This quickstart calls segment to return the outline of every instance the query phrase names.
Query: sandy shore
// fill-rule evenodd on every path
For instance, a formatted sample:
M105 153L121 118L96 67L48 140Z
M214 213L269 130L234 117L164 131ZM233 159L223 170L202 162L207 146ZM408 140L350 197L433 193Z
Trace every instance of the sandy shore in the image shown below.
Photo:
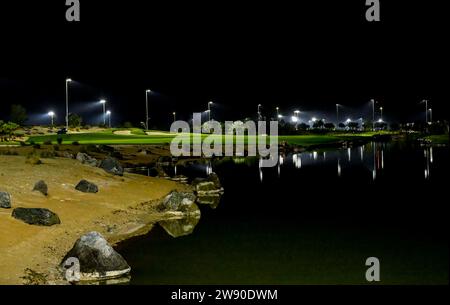
M41 279L40 283L55 284L64 283L56 267L80 236L90 231L97 231L104 235L112 244L135 235L144 234L150 230L153 223L168 216L157 212L155 208L162 198L174 189L183 189L188 187L168 180L125 173L124 177L113 176L100 169L83 165L75 160L62 158L42 159L43 165L26 165L24 156L0 156L0 190L11 193L13 207L33 207L46 208L58 214L62 224L49 227L32 226L11 217L12 209L0 209L0 284L26 284L30 279L22 278L32 270L38 274ZM77 191L73 188L83 178L98 185L100 191L96 194L87 194ZM48 198L37 192L32 192L33 186L39 180L44 180L50 189Z

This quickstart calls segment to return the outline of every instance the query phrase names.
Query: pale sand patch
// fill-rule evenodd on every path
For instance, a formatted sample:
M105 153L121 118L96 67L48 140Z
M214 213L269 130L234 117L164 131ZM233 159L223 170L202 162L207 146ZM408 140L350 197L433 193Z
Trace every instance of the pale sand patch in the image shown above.
M121 130L117 131L114 131L113 134L118 135L132 135L130 130Z
M154 222L167 216L155 211L155 207L160 200L173 189L184 189L188 187L168 180L135 175L126 173L124 177L113 176L100 169L79 164L76 160L59 158L53 159L42 159L45 164L33 166L25 163L25 156L0 156L0 190L11 193L13 207L34 207L47 208L59 215L62 224L49 227L31 226L11 217L12 210L0 209L0 284L23 284L24 269L29 268L47 276L49 283L62 283L60 274L56 268L64 256L80 236L90 231L98 231L113 244L119 241L138 234L144 234L150 230ZM98 185L99 194L87 194L76 191L74 187L82 179L86 179ZM43 179L49 186L49 196L45 197L39 193L31 191L36 181Z

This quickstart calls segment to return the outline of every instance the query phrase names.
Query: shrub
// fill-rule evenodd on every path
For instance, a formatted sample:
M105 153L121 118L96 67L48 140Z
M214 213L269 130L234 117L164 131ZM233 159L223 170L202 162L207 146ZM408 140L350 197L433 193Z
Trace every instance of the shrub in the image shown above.
M81 145L80 144L78 141L74 141L73 143L72 141L72 145L77 146Z
M58 137L57 139L57 143L60 145L61 145L63 141L62 137Z
M25 162L28 164L34 165L38 165L42 164L42 162L38 156L37 156L35 152L31 152L33 153L28 154Z

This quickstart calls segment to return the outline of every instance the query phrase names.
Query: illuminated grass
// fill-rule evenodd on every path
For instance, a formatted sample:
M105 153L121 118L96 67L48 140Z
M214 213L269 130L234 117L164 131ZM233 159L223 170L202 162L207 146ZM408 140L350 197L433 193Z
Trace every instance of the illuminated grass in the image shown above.
M53 135L33 136L28 139L27 143L43 144L50 141L55 145L58 138L62 138L62 144L71 144L74 142L81 144L87 144L132 145L161 145L170 143L173 139L175 135L147 135L137 132L126 135L119 135L115 134L111 131L96 133L83 133L63 135ZM338 143L345 140L354 140L358 138L367 139L373 135L373 133L365 134L339 134L317 135L299 135L279 136L278 141L281 142L285 141L290 144L294 145L305 146L320 145ZM191 137L192 143L199 143L197 136L193 139L193 134L186 134L185 137ZM257 143L257 139L246 136L243 139L246 144L250 139ZM201 139L205 139L209 135L202 134ZM234 137L234 144L236 141L236 137ZM225 138L222 136L223 143ZM212 136L212 138L221 136Z

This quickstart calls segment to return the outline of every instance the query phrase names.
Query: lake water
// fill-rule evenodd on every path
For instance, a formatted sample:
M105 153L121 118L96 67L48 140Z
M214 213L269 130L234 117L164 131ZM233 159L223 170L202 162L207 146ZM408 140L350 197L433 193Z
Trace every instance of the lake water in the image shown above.
M292 154L281 158L278 167L261 169L257 160L240 158L219 160L177 168L177 174L184 174L190 177L204 176L211 171L217 172L226 191L216 206L200 205L202 215L198 222L178 223L179 226L191 225L191 234L174 238L159 224L148 235L131 239L120 244L118 250L132 267L131 284L365 284L366 260L369 256L380 259L382 283L391 284L448 284L448 241L446 233L446 215L449 155L448 147L425 147L403 142L387 143L371 143L355 148Z

